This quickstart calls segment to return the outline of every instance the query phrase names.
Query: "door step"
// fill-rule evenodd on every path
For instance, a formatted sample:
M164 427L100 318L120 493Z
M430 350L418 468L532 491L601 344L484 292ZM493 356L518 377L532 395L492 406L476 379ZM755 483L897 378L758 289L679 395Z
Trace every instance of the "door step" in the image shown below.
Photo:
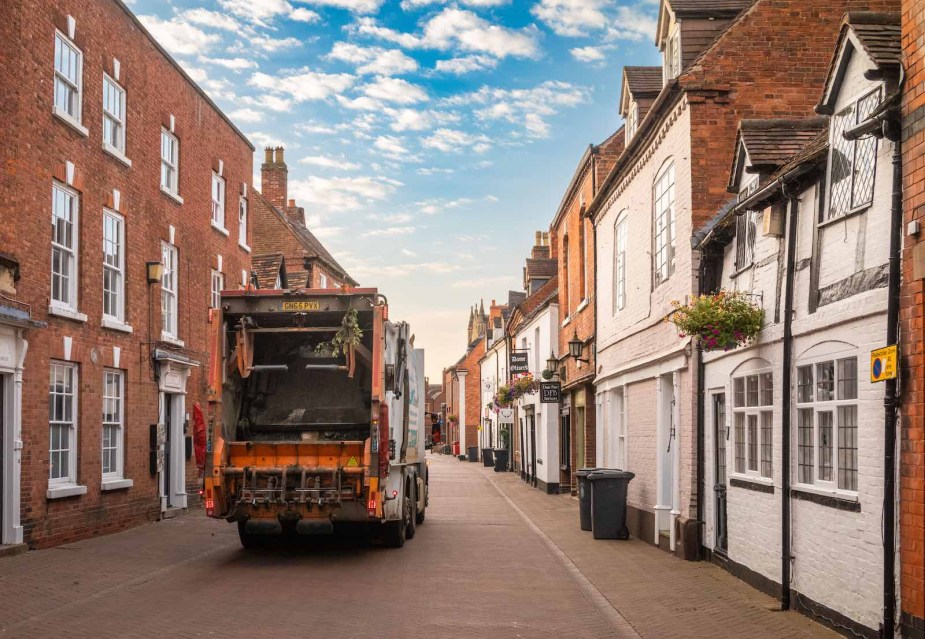
M175 518L184 514L188 511L186 508L175 507L171 507L161 513L161 520L171 519Z
M28 548L27 544L10 544L8 545L0 545L0 558L18 555L27 552Z

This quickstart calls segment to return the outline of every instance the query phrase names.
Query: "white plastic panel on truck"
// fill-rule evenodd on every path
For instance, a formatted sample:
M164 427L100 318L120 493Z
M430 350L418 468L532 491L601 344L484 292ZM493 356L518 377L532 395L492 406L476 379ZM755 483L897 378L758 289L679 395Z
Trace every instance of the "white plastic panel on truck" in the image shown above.
M424 404L425 394L424 349L413 349L409 358L409 386L410 390L409 413L409 439L406 454L406 461L410 464L416 464L423 460L426 437L425 408Z

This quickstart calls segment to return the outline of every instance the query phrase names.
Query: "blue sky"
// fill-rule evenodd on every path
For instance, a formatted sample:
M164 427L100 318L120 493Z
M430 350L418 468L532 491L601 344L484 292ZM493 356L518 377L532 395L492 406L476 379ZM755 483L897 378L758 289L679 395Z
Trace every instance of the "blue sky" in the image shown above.
M585 146L605 140L621 123L617 106L622 66L660 63L653 41L657 5L651 0L630 3L599 0L129 0L132 10L258 147L254 170L258 172L264 145L285 145L291 196L307 209L307 222L347 270L365 286L376 286L389 298L391 317L409 320L426 355L428 373L434 381L463 354L469 306L522 289L522 267L536 231L547 228Z

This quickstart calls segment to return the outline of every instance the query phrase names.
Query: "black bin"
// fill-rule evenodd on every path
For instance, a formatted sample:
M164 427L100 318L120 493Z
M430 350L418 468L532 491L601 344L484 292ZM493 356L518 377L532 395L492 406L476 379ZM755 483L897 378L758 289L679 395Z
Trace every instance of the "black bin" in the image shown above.
M626 523L626 508L628 485L631 479L635 476L632 472L608 469L604 469L587 474L587 480L590 484L590 492L592 531L594 539L628 539L629 533Z
M600 468L584 468L576 471L576 475L578 483L579 509L581 530L592 530L591 501L591 490L588 475L593 472L604 470Z
M491 467L494 465L493 452L492 448L481 448L483 464L486 467Z
M479 450L477 446L468 446L467 449L468 462L478 462L478 450Z
M503 448L494 449L494 472L504 472L507 470L508 462L508 450Z

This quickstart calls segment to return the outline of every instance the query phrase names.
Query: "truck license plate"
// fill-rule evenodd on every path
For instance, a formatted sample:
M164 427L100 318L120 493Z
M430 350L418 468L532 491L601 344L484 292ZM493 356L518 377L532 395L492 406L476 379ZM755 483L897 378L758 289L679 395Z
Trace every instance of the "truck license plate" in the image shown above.
M288 302L283 302L282 307L282 311L315 311L320 310L320 302L314 301L292 301Z

